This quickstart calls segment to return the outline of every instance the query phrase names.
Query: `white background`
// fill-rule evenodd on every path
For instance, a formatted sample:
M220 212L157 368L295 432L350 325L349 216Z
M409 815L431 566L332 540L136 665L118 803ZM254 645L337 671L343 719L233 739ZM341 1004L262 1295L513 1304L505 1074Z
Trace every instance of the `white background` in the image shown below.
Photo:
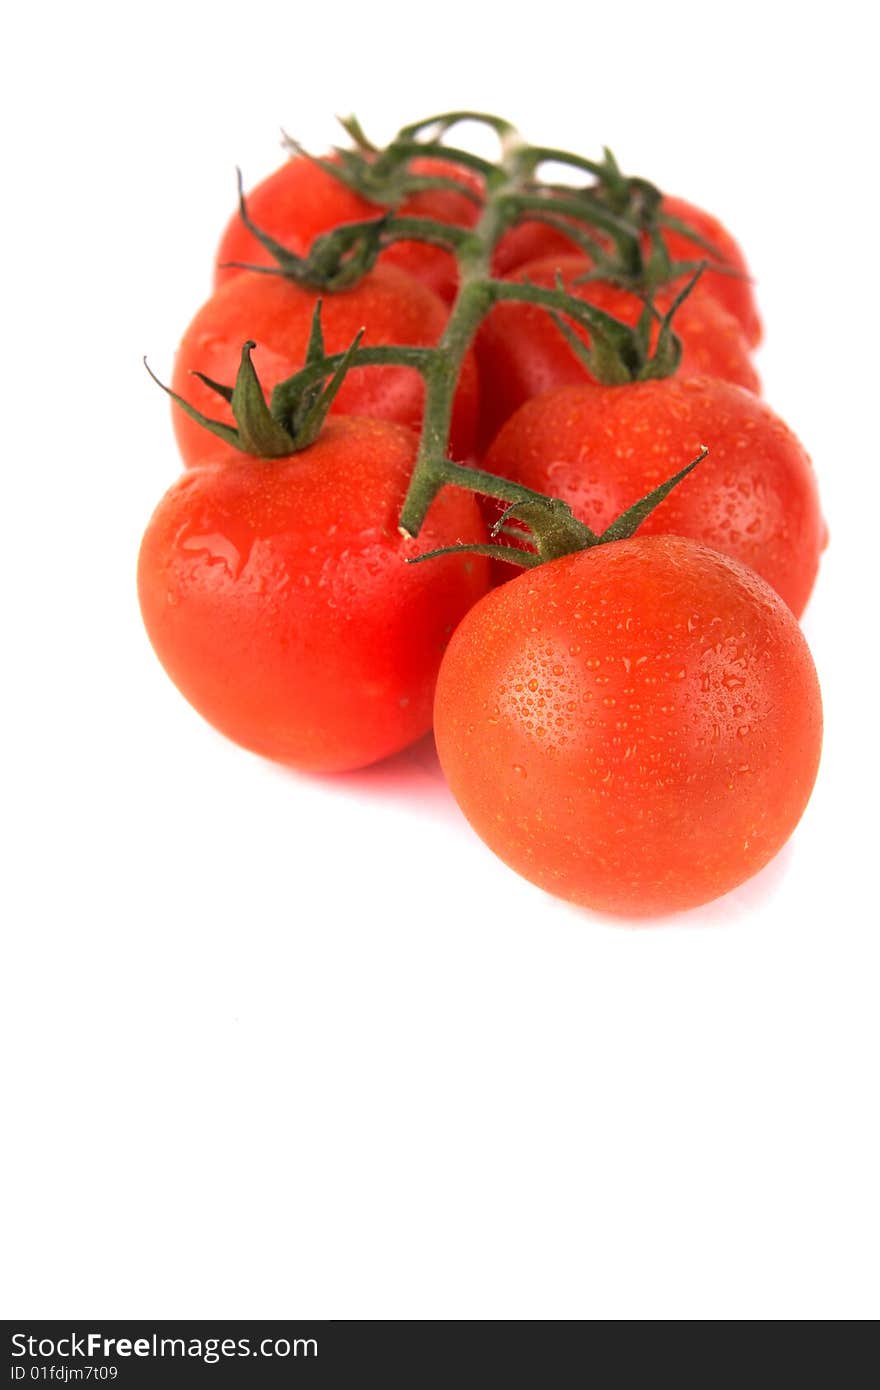
M3 1314L10 1316L744 1318L866 1317L878 1314L876 743L877 272L873 73L862 5L696 4L508 7L259 3L35 6L7 32L4 85L3 584L7 708L3 1044L6 1102ZM333 114L355 109L372 132L463 103L505 112L536 138L595 153L607 141L627 167L716 211L742 240L758 280L768 339L759 359L768 397L813 452L833 539L805 623L824 687L828 738L816 794L792 843L760 878L722 901L666 924L635 929L568 908L515 877L473 836L443 787L430 743L362 775L325 781L292 775L227 744L192 712L161 672L140 626L133 575L141 530L178 467L165 403L139 364L144 351L167 380L177 337L208 290L212 249L233 203L235 163L251 182L277 164L280 125L319 149L334 137Z

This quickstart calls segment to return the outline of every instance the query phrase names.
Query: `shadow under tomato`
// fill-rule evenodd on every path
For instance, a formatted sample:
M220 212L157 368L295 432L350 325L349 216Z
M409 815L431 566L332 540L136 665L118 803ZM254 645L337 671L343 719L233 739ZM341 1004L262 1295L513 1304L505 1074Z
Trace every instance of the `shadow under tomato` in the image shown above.
M433 793L451 802L451 797L441 769L432 732L428 733L412 745L378 762L353 772L336 774L332 778L332 785L360 792L384 795L411 795L417 790Z
M433 733L429 733L408 747L376 763L352 772L321 775L294 769L275 762L267 763L277 774L318 783L327 790L339 790L357 798L405 801L417 812L460 822L465 833L471 833L446 783L438 757ZM662 928L694 928L723 927L742 922L757 910L771 902L785 879L792 856L792 845L790 841L763 869L738 887L711 902L695 908L645 916L620 915L579 907L551 894L536 891L582 926L593 924L634 931ZM515 872L497 860L498 874Z
M427 810L432 814L445 814L452 818L460 816L442 773L432 733L428 733L412 745L376 763L355 771L323 774L305 772L276 763L269 764L281 775L316 782L330 791L340 791L362 799L405 800L422 811Z

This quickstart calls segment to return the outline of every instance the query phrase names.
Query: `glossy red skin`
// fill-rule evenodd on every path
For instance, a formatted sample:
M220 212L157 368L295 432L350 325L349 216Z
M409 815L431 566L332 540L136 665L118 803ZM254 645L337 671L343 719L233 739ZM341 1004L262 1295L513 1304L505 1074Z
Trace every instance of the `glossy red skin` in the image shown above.
M388 209L368 202L310 160L295 156L260 183L246 197L248 212L254 224L297 255L306 254L315 238L341 224L365 220L382 215ZM442 248L425 243L407 241L393 244L384 251L379 260L413 274L449 303L454 298L458 281L456 257ZM274 264L271 255L248 230L237 212L226 226L216 257L215 286L243 272L229 262L262 265ZM410 196L398 209L400 215L426 217L443 223L468 227L476 223L480 209L469 197L446 190L432 190ZM417 159L410 165L414 172L449 177L480 194L481 181L460 166L433 159Z
M482 390L480 436L484 444L489 442L514 411L530 398L550 390L594 380L544 308L532 304L502 303L495 307L480 327L476 345ZM675 314L674 325L683 347L679 375L707 375L725 380L759 393L760 383L747 343L736 321L697 285ZM581 256L533 261L508 278L548 288L555 286L559 275L567 292L633 327L637 324L644 305L637 296L603 281L577 283L589 268L589 262ZM654 304L661 313L671 305L672 291L658 292ZM579 338L588 343L589 332L576 329Z
M331 295L301 288L280 276L249 273L226 283L205 303L186 330L175 358L172 389L205 414L231 424L233 415L223 399L191 374L197 370L226 385L234 382L244 341L256 340L252 361L266 392L304 365L315 303L322 299L322 326L327 353L344 352L362 327L367 327L363 346L388 344L433 345L445 329L447 311L441 300L422 284L393 267L376 267L355 288ZM421 427L424 395L423 380L415 369L398 366L352 368L332 406L333 413L391 420L417 430ZM471 355L465 360L457 392L450 439L451 456L463 461L473 453L478 413L478 382L475 361ZM176 407L173 412L175 434L186 466L194 466L214 453L214 437Z
M707 267L701 282L739 322L750 345L755 348L762 338L762 326L746 260L737 242L717 218L683 199L666 195L662 205L664 212L686 223L717 251L719 259L740 273L734 276ZM704 255L703 248L682 233L666 229L663 240L673 259L699 261Z
M757 570L799 617L810 594L827 536L810 458L791 430L757 396L715 379L678 377L617 387L590 385L565 388L530 401L505 424L485 459L488 470L567 501L577 517L600 534L622 511L685 466L706 444L710 454L641 525L639 535L677 534L708 545Z
M810 653L791 611L758 576L726 557L678 537L639 537L544 564L491 593L471 610L454 634L441 667L435 702L435 733L440 760L453 794L477 833L509 866L546 890L585 907L634 916L665 913L704 904L738 885L765 865L790 836L809 798L819 762L822 722L819 688Z
M714 248L718 258L739 273L735 277L708 267L700 284L738 321L750 347L756 346L762 338L762 327L745 257L737 242L717 218L680 198L665 196L662 205L665 212L690 226L700 237ZM549 256L558 257L570 254L577 246L556 228L540 222L524 221L510 230L498 243L493 263L494 274L508 276L528 262ZM680 232L665 230L663 240L672 258L681 261L700 261L706 253L704 248Z
M488 565L474 555L450 556L411 566L403 560L428 549L484 536L473 496L447 488L433 507L418 542L403 540L396 523L419 441L408 429L385 422L341 418L328 422L315 445L287 459L262 462L215 443L216 461L183 475L166 494L149 523L140 552L138 582L143 619L158 657L184 696L215 727L253 752L314 772L344 771L369 764L409 744L429 730L434 683L443 651L458 621L488 587Z

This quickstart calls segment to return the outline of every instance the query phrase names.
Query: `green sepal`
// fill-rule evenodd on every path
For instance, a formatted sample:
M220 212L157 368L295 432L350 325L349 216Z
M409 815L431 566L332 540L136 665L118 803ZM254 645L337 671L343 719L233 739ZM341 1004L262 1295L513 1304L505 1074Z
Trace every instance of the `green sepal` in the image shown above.
M323 307L323 300L317 299L315 306L310 327L309 339L306 352L306 366L312 366L325 357L325 345L321 318Z
M499 535L510 520L517 520L529 528L528 539L534 546L540 561L545 562L589 548L597 543L598 538L592 530L574 517L568 504L558 498L546 497L534 497L515 502L508 506L492 529L491 536Z
M377 206L394 209L411 194L436 189L457 192L479 206L482 201L478 193L447 175L412 174L409 167L409 158L435 152L430 145L413 146L411 141L401 142L400 137L384 150L376 150L364 135L359 123L354 122L361 138L355 138L356 150L338 146L333 148L334 159L313 156L298 141L284 134L284 143L289 152L309 160L352 192ZM490 165L465 151L448 150L438 147L437 153L450 162L456 162L481 169ZM344 120L343 127L349 129Z
M361 329L344 353L325 356L320 300L315 304L305 364L302 369L276 387L268 403L251 359L251 353L256 345L253 341L244 342L234 387L227 387L198 372L192 373L229 403L235 420L235 427L211 418L159 381L144 358L148 373L187 415L217 437L246 454L265 459L286 457L307 447L317 438L347 373L358 357L358 350L365 330Z
M703 445L699 454L684 468L626 509L603 533L597 534L574 517L568 505L560 499L527 492L523 499L508 506L491 530L491 537L522 534L523 540L532 545L533 550L501 544L463 543L430 551L408 561L415 563L441 555L455 553L481 554L529 568L606 544L631 538L643 522L688 475L707 457L709 450ZM528 532L518 533L508 525L512 519L528 527Z
M216 381L198 370L194 370L192 374L196 376L206 386L214 392L219 395L231 405L234 388Z
M643 497L618 516L615 520L596 540L595 544L603 544L631 538L642 523L665 499L672 490L698 466L707 456L709 451L707 447L702 446L701 451L686 467Z
M358 118L353 113L345 117L336 117L339 124L360 151L366 154L375 155L379 153L378 147L372 143L366 135Z
M317 237L312 244L306 264L306 284L334 292L353 287L374 265L382 247L382 234L388 224L389 214L357 223L344 224Z
M295 440L297 449L305 448L315 440L319 435L331 406L355 357L365 331L362 327L347 349L326 386L320 381L317 388L307 386L299 401L292 401L292 415L286 423L291 434ZM290 409L291 397L288 391L287 402ZM319 313L319 306L316 306L316 319Z
M520 536L535 549L529 550L516 546L491 543L463 543L430 551L412 559L413 563L450 553L470 553L488 556L524 567L533 567L590 548L599 542L595 533L574 517L568 504L559 499L532 493L507 507L489 533L492 538L502 535ZM528 531L516 531L507 524L511 519L521 522Z
M654 287L664 284L673 278L673 264L666 246L663 240L660 228L655 224L649 227L648 232L649 248L648 255L643 258L644 283L649 286Z
M701 277L704 267L701 265L693 276L680 290L666 312L660 319L660 329L653 355L647 357L637 379L644 380L664 378L674 374L680 366L682 354L682 342L673 329L674 316L682 304L688 297ZM645 309L655 318L657 314L649 297Z
M257 226L249 214L244 194L241 170L237 170L240 217L245 226L276 263L270 267L237 262L226 263L237 268L281 275L304 287L339 291L354 286L374 264L382 245L381 237L388 214L363 221L343 224L315 238L306 257L295 253Z
M222 441L245 453L264 458L276 458L290 455L298 446L286 429L272 416L251 360L251 352L256 345L250 340L243 345L235 386L228 388L197 371L192 374L229 402L236 424L232 426L207 416L161 382L151 370L145 358L144 363L151 377L189 417Z
M263 458L274 458L287 456L299 447L294 436L273 417L251 360L251 353L256 345L252 340L243 345L239 367L230 403L238 429L238 447L250 454Z
M204 414L167 386L155 375L150 367L146 357L143 357L143 363L153 381L191 418L215 436L236 448L241 448L237 429L222 422L214 420ZM210 383L213 389L218 389L217 383ZM225 394L226 388L221 388L220 394ZM228 399L231 399L232 393L230 389Z
M413 564L451 554L475 554L516 564L522 567L534 567L543 563L540 557L537 553L502 544L480 543L458 543L450 546L440 547L413 557L407 557L406 563Z
M606 385L616 385L627 384L633 380L632 370L624 361L619 351L601 337L601 333L595 333L591 338L592 346L583 341L557 311L552 310L551 318L571 349L585 368L595 380Z
M614 385L636 380L660 379L673 375L681 364L682 344L673 327L674 315L694 288L706 268L704 262L697 266L693 275L676 296L666 313L661 315L653 304L651 291L644 291L638 296L644 300L644 307L633 330L614 318L593 309L605 321L596 320L595 339L591 335L591 345L584 344L555 310L551 310L552 319L573 351L591 374L604 384ZM629 284L609 277L587 273L572 282L578 284L606 280L634 294L640 293ZM660 328L653 352L650 347L651 328L658 321ZM557 289L563 294L568 294L558 274ZM574 307L565 306L564 311L577 318ZM584 302L569 296L575 304Z
M647 179L636 176L623 177L622 188L623 205L621 210L625 210L631 218L641 225L648 225L655 218L662 203L663 193L658 187ZM604 190L607 196L609 190L607 183Z
M239 215L245 227L272 257L278 269L300 283L304 283L306 261L260 228L250 219L244 192L242 170L236 169L238 192ZM237 268L251 269L238 263L230 263Z
M655 215L657 224L668 229L683 235L701 249L709 253L713 261L721 265L729 264L719 254L717 247L701 235L685 221L670 215L658 208Z

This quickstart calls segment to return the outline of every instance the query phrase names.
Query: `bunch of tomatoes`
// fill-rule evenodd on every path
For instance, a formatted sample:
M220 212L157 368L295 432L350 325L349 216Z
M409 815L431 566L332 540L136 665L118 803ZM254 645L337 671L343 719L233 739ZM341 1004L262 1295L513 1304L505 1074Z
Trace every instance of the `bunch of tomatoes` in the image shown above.
M762 329L742 250L715 217L622 171L607 150L602 160L528 144L501 118L463 111L405 127L381 150L353 119L345 123L350 143L316 159L292 145L285 163L242 200L219 242L213 292L182 336L169 389L184 471L157 507L142 542L137 579L144 622L159 659L186 698L218 729L255 753L320 774L361 768L406 747L433 727L444 774L467 819L501 859L544 889L585 907L629 915L659 914L706 903L756 873L781 848L802 815L817 773L823 724L817 676L799 625L826 538L812 467L802 444L763 400L751 355ZM453 128L477 120L499 136L495 163L451 142ZM562 167L567 182L550 182L544 170Z

